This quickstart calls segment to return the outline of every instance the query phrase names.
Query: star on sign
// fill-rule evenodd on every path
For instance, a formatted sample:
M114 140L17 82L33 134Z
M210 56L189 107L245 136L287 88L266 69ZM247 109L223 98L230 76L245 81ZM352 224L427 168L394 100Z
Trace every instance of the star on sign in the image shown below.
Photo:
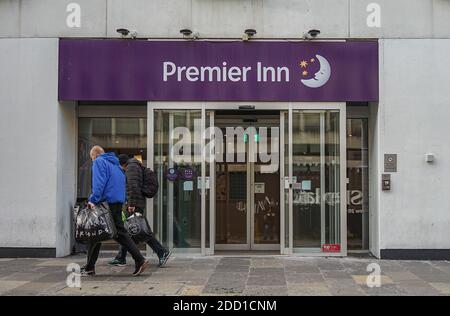
M303 76L307 76L308 74L308 70L307 72L306 70L302 72L302 74Z
M309 61L312 63L316 62L315 61L315 59L313 58Z
M308 66L308 62L304 60L300 62L300 67L302 68L306 68Z

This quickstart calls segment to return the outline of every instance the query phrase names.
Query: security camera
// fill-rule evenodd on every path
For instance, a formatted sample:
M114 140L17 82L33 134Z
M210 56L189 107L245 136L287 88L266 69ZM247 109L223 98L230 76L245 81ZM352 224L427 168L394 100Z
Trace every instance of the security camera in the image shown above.
M254 29L246 29L244 33L248 35L250 37L251 37L257 34L256 30Z
M118 33L122 35L122 37L124 37L129 36L127 35L131 32L127 29L123 28L120 28L116 30Z
M243 41L247 41L252 37L257 34L257 33L255 29L246 29L243 34L242 39Z
M192 30L188 29L182 29L181 28L180 33L184 35L182 36L188 37L192 34Z
M317 37L321 32L321 31L316 29L312 29L307 32L307 34L305 34L303 38L305 39L309 39L309 40L317 38Z

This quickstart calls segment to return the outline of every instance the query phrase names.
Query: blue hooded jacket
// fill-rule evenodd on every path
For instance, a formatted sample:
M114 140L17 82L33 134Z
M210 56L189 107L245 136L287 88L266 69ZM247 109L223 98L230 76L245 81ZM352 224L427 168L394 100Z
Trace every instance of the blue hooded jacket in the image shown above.
M92 193L88 201L94 204L98 204L105 201L109 203L124 203L126 199L126 179L125 174L120 165L118 159L115 154L111 152L112 153L106 153L99 156L94 160L92 168Z

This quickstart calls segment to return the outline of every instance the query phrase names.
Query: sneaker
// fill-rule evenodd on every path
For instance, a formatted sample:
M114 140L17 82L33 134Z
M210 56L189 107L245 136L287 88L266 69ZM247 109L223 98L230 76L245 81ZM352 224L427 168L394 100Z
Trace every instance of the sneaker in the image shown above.
M137 264L136 263L136 268L133 274L131 275L136 276L137 276L144 272L148 265L149 265L149 261L148 260L144 260Z
M163 267L167 262L172 253L171 251L166 251L163 255L163 256L159 258L159 267Z
M109 262L108 261L108 265L113 266L122 267L126 266L126 261L122 261L117 259L115 259L113 260Z
M94 276L95 274L95 268L91 269L86 269L88 268L85 267L81 268L80 272L81 276Z

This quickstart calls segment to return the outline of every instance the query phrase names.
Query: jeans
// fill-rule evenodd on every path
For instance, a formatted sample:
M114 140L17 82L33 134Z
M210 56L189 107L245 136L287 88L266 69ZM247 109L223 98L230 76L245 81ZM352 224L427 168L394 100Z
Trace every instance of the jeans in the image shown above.
M114 240L120 244L127 251L131 254L136 263L140 263L145 260L136 245L131 238L125 228L122 219L122 204L118 203L114 204L109 204L109 206L115 225L117 229L117 236ZM90 270L95 268L95 265L98 258L101 246L101 243L96 243L94 244L90 244L88 248L87 261L86 269Z
M167 251L161 244L154 236L154 234L152 234L148 239L144 241L144 242L150 246L153 251L157 254L158 258L161 258ZM117 260L124 262L126 261L127 251L126 247L120 246L119 251L115 258ZM144 215L144 210L137 207L135 211L140 213ZM138 242L133 239L133 241L137 244Z

